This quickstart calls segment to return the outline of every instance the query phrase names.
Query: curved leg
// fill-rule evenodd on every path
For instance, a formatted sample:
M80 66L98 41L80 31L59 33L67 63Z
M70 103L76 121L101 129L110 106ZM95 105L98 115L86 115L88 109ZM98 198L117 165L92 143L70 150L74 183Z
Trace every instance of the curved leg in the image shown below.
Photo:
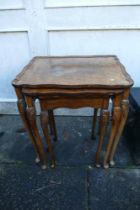
M100 134L98 146L96 154L96 167L100 167L100 163L99 159L102 147L105 134L107 125L109 118L109 111L107 110L103 110L101 117L100 115L101 121L101 125Z
M45 152L42 141L41 142L41 138L39 134L37 126L36 121L35 113L34 102L32 98L28 96L26 96L26 101L28 106L27 109L27 114L30 125L32 129L32 131L36 144L38 148L42 163L43 163L42 168L42 169L46 169L47 167L47 161Z
M108 144L107 145L106 151L104 159L104 164L103 162L104 168L108 168L109 167L108 163L109 157L111 150L113 142L114 139L118 128L120 122L121 112L120 102L120 98L116 97L114 100L114 108L113 112L112 127L111 132Z
M96 107L94 110L93 120L92 125L92 130L91 139L95 139L96 138L95 131L96 126L97 118L98 109Z
M99 122L98 129L98 135L100 135L101 125L101 121L102 111L102 107L100 110Z
M112 167L115 163L113 159L114 159L114 155L118 144L122 133L125 125L125 123L127 119L129 108L129 101L127 100L122 100L122 111L120 124L118 128L116 138L115 136L114 142L112 148L112 150L110 156L110 164Z
M35 160L36 163L40 162L40 157L37 145L36 145L34 137L29 123L28 119L26 115L26 108L27 106L24 98L20 89L18 88L14 89L16 90L17 98L18 98L17 105L20 115L23 121L25 127L29 135L33 145L36 153L37 155L36 159Z
M53 140L56 141L57 141L57 134L55 122L53 111L54 110L48 110L48 113L49 123L51 135L55 136L54 137Z
M48 127L49 121L47 112L45 104L45 100L40 99L41 113L40 115L41 125L45 138L48 148L51 158L51 167L55 167L55 155L53 153L51 142L50 135L49 137Z

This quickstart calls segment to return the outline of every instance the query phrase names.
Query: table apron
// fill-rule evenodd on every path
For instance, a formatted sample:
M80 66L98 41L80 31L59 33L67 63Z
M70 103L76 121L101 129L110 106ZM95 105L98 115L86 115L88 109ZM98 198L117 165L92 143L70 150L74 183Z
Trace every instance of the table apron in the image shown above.
M26 88L22 88L22 93L23 93L27 95L36 97L40 96L59 97L57 96L63 97L61 96L68 97L89 97L95 97L110 96L114 95L121 94L123 93L125 89L44 89L46 88L42 89Z
M46 109L51 109L60 108L64 107L62 108L74 108L87 107L102 108L100 107L104 108L104 98L58 98L54 99L51 99L47 100L46 98L45 103ZM45 100L43 99L39 98L41 99L39 100ZM106 100L108 101L107 97Z

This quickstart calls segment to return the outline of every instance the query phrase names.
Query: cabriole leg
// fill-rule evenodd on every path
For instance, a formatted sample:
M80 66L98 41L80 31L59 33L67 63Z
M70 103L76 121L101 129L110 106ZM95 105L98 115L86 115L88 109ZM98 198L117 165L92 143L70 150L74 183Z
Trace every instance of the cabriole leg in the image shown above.
M98 146L96 154L96 167L100 167L100 160L99 160L102 147L105 134L107 125L108 124L109 116L109 111L107 110L103 110L102 113L101 117L100 115L101 120L100 124L101 122L101 125L100 134Z
M101 125L101 121L102 111L102 107L100 110L99 121L98 128L98 132L97 130L98 135L100 135Z
M115 137L111 152L110 157L110 164L111 166L115 165L114 159L114 155L118 144L124 128L127 118L129 109L129 101L127 100L122 100L122 111L120 124L117 131L116 137Z
M120 122L121 113L121 109L120 104L121 96L115 96L114 101L114 107L113 112L112 125L110 137L108 142L105 155L104 160L104 168L108 168L109 167L108 160L109 162L109 157L111 150L114 139Z
M23 121L25 127L29 135L35 150L37 156L35 160L36 163L40 162L40 157L37 145L36 146L35 140L33 135L32 130L30 126L30 124L27 117L26 112L26 106L27 108L26 102L22 93L21 89L19 88L15 88L16 94L18 99L17 104L18 109L21 117Z
M36 116L34 104L34 99L33 101L32 97L26 96L27 108L27 114L30 125L32 129L32 131L36 144L38 148L41 159L42 165L42 169L46 169L47 167L47 161L45 152L43 144L41 140L41 138L37 127L36 120Z
M96 107L94 110L93 120L92 125L92 130L91 139L95 139L96 137L95 133L96 129L97 116L98 110Z
M57 134L55 122L53 110L48 110L49 123L51 135L53 135L54 138L52 139L55 141L57 141Z
M51 167L55 167L55 156L53 152L52 147L51 141L48 130L48 126L49 122L47 110L46 104L46 100L40 99L41 114L40 115L41 125L45 138L48 148L51 158Z

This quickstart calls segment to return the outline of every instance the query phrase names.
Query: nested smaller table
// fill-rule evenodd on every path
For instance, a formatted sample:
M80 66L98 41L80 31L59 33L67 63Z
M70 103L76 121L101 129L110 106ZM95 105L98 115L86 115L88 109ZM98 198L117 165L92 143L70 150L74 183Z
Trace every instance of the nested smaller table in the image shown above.
M41 125L48 147L51 158L51 162L52 168L55 164L55 156L52 149L50 136L48 130L48 126L50 126L51 134L57 139L53 110L57 108L65 107L69 108L90 107L95 108L94 123L96 120L97 109L101 108L100 125L100 133L98 146L96 154L96 166L100 167L100 155L108 121L109 117L109 111L108 107L110 98L113 102L113 116L110 134L103 162L105 168L109 167L109 163L114 164L113 158L118 143L127 117L129 106L128 98L131 86L133 85L133 81L124 68L116 56L71 56L67 57L35 57L12 82L16 92L18 100L17 103L20 114L27 129L37 154L36 162L41 162L42 168L47 168L47 158L37 126L34 100L39 99L41 110L40 117Z

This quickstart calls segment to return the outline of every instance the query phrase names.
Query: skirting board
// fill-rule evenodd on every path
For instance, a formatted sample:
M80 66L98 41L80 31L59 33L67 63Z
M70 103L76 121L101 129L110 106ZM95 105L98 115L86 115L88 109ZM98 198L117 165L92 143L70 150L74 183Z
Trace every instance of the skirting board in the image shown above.
M69 109L65 108L57 109L54 111L54 114L60 116L58 115L71 116L92 116L93 114L93 108L85 107L87 108L73 109ZM7 101L0 101L0 114L14 115L19 114L17 107L16 100L10 101L11 100ZM38 114L40 113L40 109L39 104L40 103L36 102L37 115ZM111 107L111 104L110 105Z

